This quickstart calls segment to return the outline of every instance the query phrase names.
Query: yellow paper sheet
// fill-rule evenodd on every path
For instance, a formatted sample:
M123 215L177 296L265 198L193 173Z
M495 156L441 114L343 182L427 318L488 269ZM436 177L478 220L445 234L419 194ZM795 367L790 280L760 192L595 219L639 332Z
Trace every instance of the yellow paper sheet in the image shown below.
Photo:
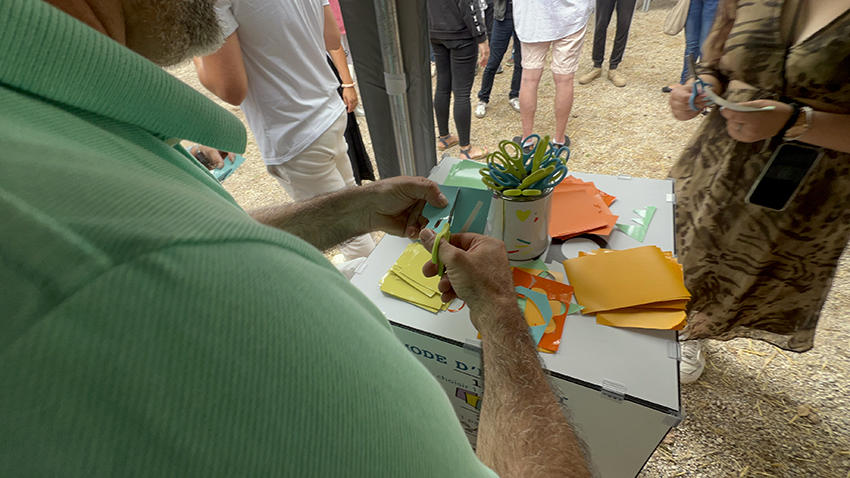
M685 300L690 298L690 294L684 286L678 265L668 260L657 246L645 246L637 248L583 256L567 260L563 262L578 303L586 307L582 313L591 314L597 312L638 306L655 302Z
M443 303L439 294L430 297L424 294L412 286L403 279L390 270L381 280L380 287L382 291L397 298L404 300L425 309L435 313L446 308L448 305Z
M597 323L603 325L618 327L650 329L669 330L682 330L686 324L686 312L678 310L629 308L616 311L599 312L597 315Z
M431 253L426 250L422 244L418 242L414 242L407 246L393 266L392 270L421 291L429 290L434 292L438 291L439 276L425 277L422 272L423 265L431 260Z

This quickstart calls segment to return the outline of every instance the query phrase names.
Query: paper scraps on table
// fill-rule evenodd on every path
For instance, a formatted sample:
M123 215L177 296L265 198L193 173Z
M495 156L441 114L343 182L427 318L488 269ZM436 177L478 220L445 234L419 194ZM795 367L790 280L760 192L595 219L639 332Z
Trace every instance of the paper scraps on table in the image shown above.
M481 181L480 169L485 166L485 164L470 160L462 160L452 166L445 181L442 184L449 186L463 187L480 190L487 190L487 186Z
M399 258L385 276L380 280L380 287L383 292L408 302L434 313L447 309L449 303L443 303L438 288L440 277L436 276L428 278L422 272L423 265L430 260L431 255L420 242L414 242L407 246Z
M539 276L548 279L564 283L565 279L563 272L553 271L548 268L542 259L539 258L529 262L516 262L516 268L536 276Z
M563 331L566 315L570 314L573 288L566 284L536 276L516 268L512 268L513 278L518 294L525 297L524 312L530 331L540 352L555 353L558 349Z
M653 245L623 250L600 249L563 262L570 282L574 288L577 299L585 308L583 313L597 315L597 323L611 326L671 330L681 330L687 322L685 310L690 294L684 286L682 268L670 253L665 253Z
M616 224L617 229L618 228L634 239L642 243L644 240L650 223L657 209L655 206L649 206L645 209L638 209L632 210L640 217L631 219L637 225L629 224Z
M456 199L458 204L454 211L451 227L451 234L467 232L472 232L483 234L486 226L486 222L493 193L488 190L479 190L462 187L439 185L440 189L448 200L449 204L444 208L440 209L427 204L423 210L422 215L429 221L425 228L436 229L442 227L441 221L448 217Z
M608 206L599 194L593 193L586 188L559 190L556 186L552 200L552 211L549 223L549 236L560 239L568 239L583 234L609 235L612 231L617 220L618 216L612 214Z

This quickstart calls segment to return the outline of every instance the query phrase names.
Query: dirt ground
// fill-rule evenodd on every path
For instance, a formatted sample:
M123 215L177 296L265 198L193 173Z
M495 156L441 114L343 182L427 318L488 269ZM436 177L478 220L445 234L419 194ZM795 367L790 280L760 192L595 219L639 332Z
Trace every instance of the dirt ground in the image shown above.
M850 366L850 254L844 254L821 318L814 349L804 354L789 353L760 342L740 339L727 342L708 341L708 365L700 381L682 388L682 399L687 418L654 453L639 476L645 478L698 477L850 477L850 384L847 379ZM671 38L661 32L664 19L675 0L654 0L648 12L636 11L621 71L630 82L623 88L616 88L604 77L588 85L575 85L575 101L567 131L573 142L570 169L583 172L663 179L701 119L683 123L672 119L667 106L667 97L659 88L678 80L682 68L683 34ZM265 172L254 139L250 137L246 163L223 184L246 209L290 201L278 184ZM493 149L499 141L520 134L520 116L507 104L511 69L507 65L504 74L497 75L486 118L472 118L472 143ZM541 82L535 132L551 135L555 123L551 106L555 88L547 71ZM190 63L169 70L200 91L207 93L198 83ZM591 66L592 27L585 41L579 76ZM365 120L359 120L367 149L372 150ZM607 36L609 54L614 33L614 20ZM245 121L239 108L226 107ZM472 91L477 93L480 74ZM456 146L448 152L458 154Z

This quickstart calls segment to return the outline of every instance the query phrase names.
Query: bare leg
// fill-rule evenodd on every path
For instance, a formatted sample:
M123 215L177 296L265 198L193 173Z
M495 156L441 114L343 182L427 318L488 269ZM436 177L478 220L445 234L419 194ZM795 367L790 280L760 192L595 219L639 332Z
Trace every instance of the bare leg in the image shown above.
M574 74L562 75L553 73L556 91L555 100L555 117L556 121L555 134L552 142L561 143L565 143L565 131L573 103L574 93ZM523 120L523 128L526 123ZM525 78L523 75L523 85Z
M533 133L534 119L537 107L537 92L543 69L531 69L523 68L519 97L520 101L520 110L523 134L523 138L525 138ZM572 91L569 97L572 98Z

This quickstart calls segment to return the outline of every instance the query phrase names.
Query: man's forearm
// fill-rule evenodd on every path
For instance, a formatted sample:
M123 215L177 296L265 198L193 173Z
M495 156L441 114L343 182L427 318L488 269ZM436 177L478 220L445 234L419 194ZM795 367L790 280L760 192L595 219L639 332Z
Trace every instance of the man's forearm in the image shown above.
M587 477L591 476L580 442L552 392L524 321L508 315L522 314L515 302L493 305L479 313L500 315L506 320L489 320L493 325L482 331L485 394L482 406L478 436L477 453L482 461L503 477Z
M248 213L259 222L283 230L299 237L321 250L326 250L356 236L370 232L367 207L363 206L361 200L368 192L368 187L346 189L315 197L304 201L252 210Z

